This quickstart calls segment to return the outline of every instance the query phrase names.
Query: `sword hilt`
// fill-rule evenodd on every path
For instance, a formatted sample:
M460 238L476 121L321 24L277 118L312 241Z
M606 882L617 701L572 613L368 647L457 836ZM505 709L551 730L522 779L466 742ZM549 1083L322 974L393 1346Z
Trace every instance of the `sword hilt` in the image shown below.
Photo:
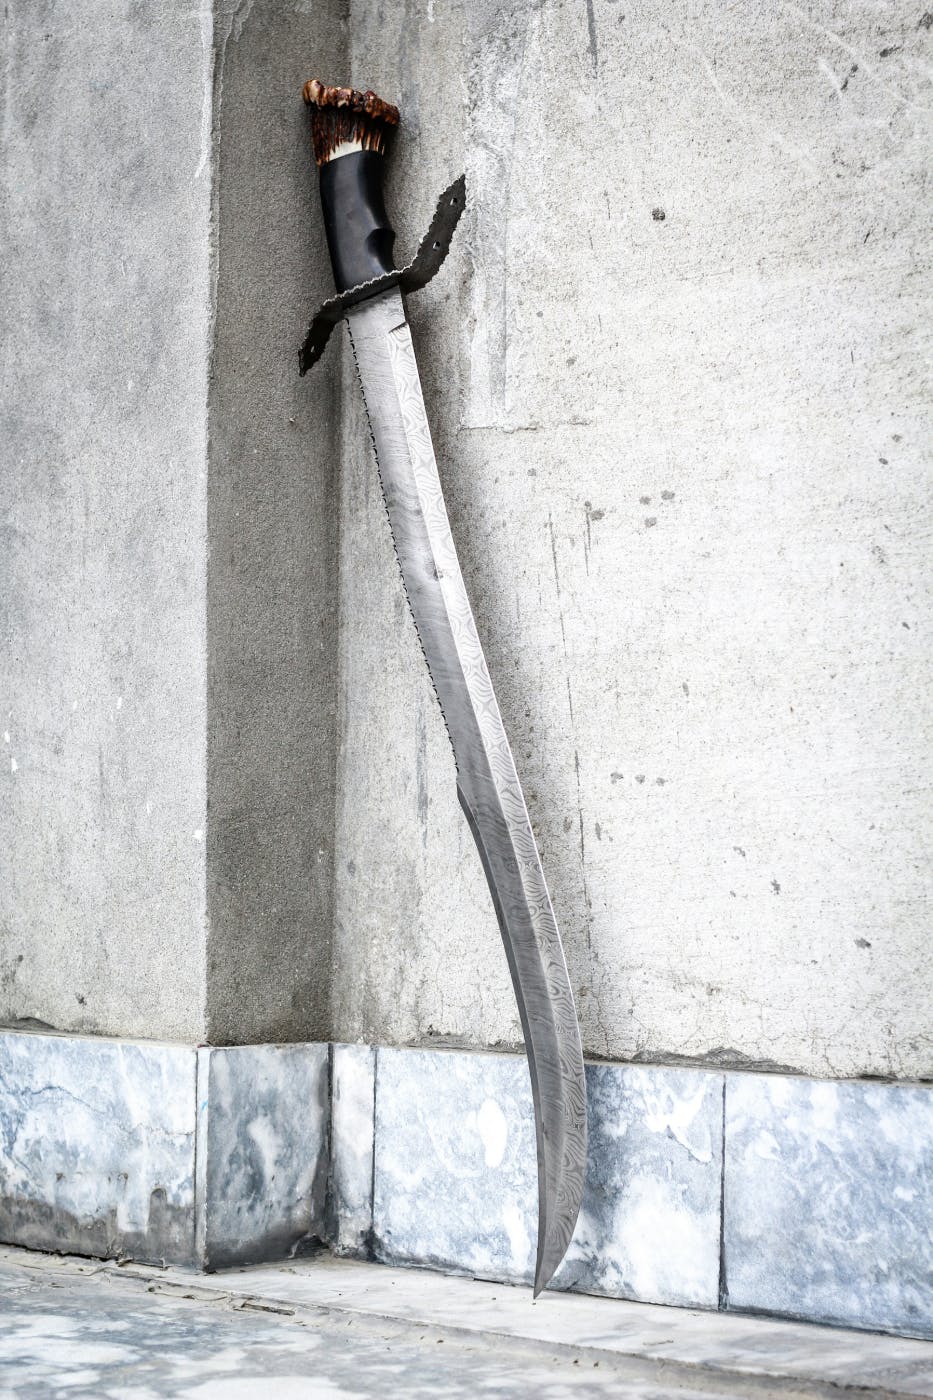
M392 255L395 238L385 207L383 189L385 157L399 119L399 110L370 91L326 86L312 78L303 89L303 98L311 110L313 155L319 168L320 190L326 236L338 294L394 271Z

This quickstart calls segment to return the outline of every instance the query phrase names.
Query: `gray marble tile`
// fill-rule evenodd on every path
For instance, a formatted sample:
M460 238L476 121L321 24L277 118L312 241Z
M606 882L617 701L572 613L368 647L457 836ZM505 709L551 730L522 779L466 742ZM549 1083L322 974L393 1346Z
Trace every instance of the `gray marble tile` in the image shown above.
M49 1034L0 1032L0 1239L33 1248L190 1263L194 1259L195 1053L192 1047Z
M537 1229L535 1145L528 1068L522 1056L340 1045L256 1046L212 1049L11 1031L0 1033L0 1239L39 1248L220 1267L286 1257L322 1237L339 1253L465 1271L485 1278L529 1282ZM933 1091L913 1086L825 1082L787 1076L730 1074L727 1083L725 1282L728 1307L933 1337ZM560 1289L704 1308L716 1308L719 1292L723 1076L717 1072L591 1064L587 1069L590 1141L586 1189L576 1234L554 1283Z
M725 1202L725 1263L729 1306L924 1336L933 1336L933 1092L928 1088L855 1082L826 1082L781 1076L727 1075Z
M377 1060L374 1228L376 1253L387 1262L417 1262L464 1270L480 1276L527 1282L532 1276L537 1220L536 1156L529 1076L524 1058L471 1053L379 1049ZM586 1192L575 1238L554 1285L646 1300L715 1307L718 1300L722 1077L687 1070L608 1066L587 1066L591 1141Z
M678 1068L605 1065L587 1065L589 1144L586 1185L578 1224L566 1258L555 1278L555 1286L651 1302L712 1308L718 1307L719 1279L723 1088L721 1075Z
M365 1045L336 1044L332 1047L331 1076L331 1241L337 1255L365 1257L369 1251L372 1226L375 1064L375 1049Z
M324 1214L328 1161L329 1075L327 1044L294 1044L201 1049L198 1053L198 1241L200 1258L207 1268L285 1257L324 1237Z
M530 1082L525 1058L471 1052L402 1050L379 1047L377 1054L374 1195L374 1250L384 1262L412 1262L459 1269L487 1277L529 1281L533 1270L536 1223L536 1158Z

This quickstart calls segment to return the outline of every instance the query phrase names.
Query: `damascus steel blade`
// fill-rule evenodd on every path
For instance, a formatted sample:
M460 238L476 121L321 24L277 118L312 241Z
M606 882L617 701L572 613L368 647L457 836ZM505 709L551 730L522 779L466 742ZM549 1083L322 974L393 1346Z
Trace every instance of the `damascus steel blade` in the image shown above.
M582 1196L586 1155L586 1095L581 1041L567 967L531 824L464 584L442 494L411 337L400 292L393 289L346 311L399 563L417 629L454 750L458 796L476 842L493 899L519 1009L529 1063L537 1138L539 1215L534 1295L547 1284L566 1252L577 1218Z

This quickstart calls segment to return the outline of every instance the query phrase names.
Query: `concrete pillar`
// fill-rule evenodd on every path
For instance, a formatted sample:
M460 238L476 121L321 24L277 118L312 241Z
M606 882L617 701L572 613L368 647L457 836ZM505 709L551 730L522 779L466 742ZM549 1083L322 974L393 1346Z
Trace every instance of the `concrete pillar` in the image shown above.
M304 323L330 276L317 219L300 90L310 63L340 71L345 37L337 3L202 4L14 3L5 16L5 305L0 710L0 1018L99 1034L221 1042L306 1039L326 1033L334 747L333 451L336 389L333 363L301 383L295 356Z

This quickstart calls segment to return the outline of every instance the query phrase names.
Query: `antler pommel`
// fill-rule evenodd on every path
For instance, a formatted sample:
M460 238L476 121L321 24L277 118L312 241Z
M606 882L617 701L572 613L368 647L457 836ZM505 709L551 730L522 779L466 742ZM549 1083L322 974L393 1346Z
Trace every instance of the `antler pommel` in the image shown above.
M312 143L317 166L323 166L336 157L358 150L366 150L385 155L392 136L399 123L400 116L398 108L380 98L372 91L363 92L347 87L327 86L316 79L310 79L303 88L303 99L312 110Z

